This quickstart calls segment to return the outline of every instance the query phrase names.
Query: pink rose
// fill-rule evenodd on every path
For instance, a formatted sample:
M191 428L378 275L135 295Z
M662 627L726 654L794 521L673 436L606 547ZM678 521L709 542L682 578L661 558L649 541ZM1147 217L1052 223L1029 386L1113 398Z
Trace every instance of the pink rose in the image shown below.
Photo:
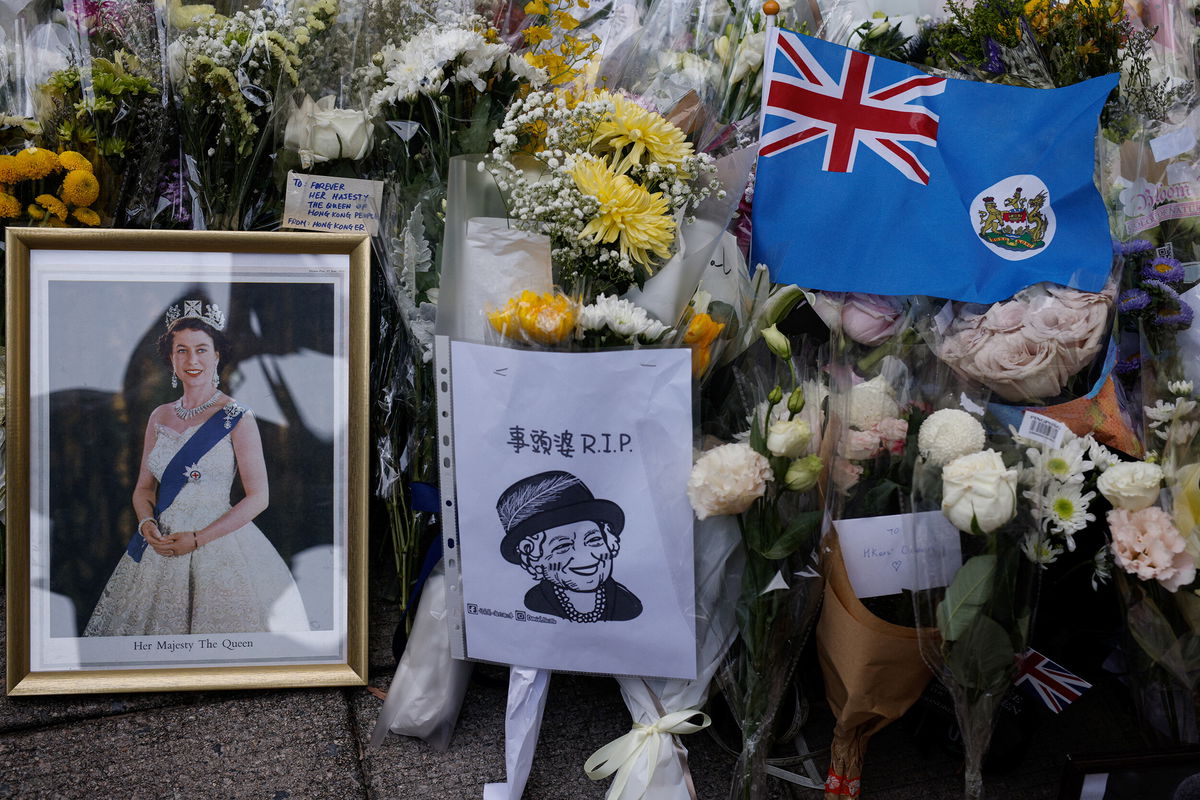
M1144 580L1158 580L1168 591L1173 592L1194 581L1196 570L1194 558L1186 551L1186 542L1175 526L1170 515L1155 505L1133 512L1123 509L1112 509L1106 514L1112 540L1111 547L1117 563L1126 571Z
M895 456L903 453L907 438L908 424L906 420L895 418L882 420L874 426L874 430L879 435L882 446Z
M1053 342L1031 340L1022 332L993 336L974 354L973 364L959 364L965 373L982 382L1006 400L1013 402L1035 402L1059 393L1069 376L1058 348Z
M985 329L994 333L1010 333L1019 330L1025 323L1027 308L1024 303L1017 301L1008 301L993 305L982 317L982 325Z
M857 430L851 429L845 432L839 443L839 449L844 458L854 460L865 460L879 455L883 448L880 435L873 428L868 430Z
M882 343L901 331L904 321L903 307L898 300L884 296L858 293L818 293L813 308L827 326L832 330L840 329L846 336L854 341L867 346L874 346Z

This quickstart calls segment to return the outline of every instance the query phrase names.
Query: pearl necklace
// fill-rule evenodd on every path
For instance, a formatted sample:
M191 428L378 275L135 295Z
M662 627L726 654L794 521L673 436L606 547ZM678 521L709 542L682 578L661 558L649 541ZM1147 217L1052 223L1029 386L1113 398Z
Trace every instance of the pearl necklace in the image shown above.
M597 588L594 609L590 612L580 612L575 609L567 594L559 585L555 584L553 588L556 597L559 601L568 620L573 622L588 623L599 621L604 613L606 602L606 594L603 584Z
M222 393L218 390L205 402L193 408L188 409L183 406L183 398L181 397L174 406L175 413L179 419L186 421L202 413L213 406L218 400Z

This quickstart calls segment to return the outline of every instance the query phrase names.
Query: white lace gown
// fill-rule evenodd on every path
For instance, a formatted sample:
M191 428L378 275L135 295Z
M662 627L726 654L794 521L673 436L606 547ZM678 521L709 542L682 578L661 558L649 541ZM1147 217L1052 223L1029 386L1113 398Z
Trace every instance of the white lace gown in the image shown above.
M288 566L262 532L252 522L185 555L166 558L147 546L139 563L124 553L111 576L85 630L84 636L161 635L176 634L309 631L310 627L300 593ZM226 435L199 460L200 480L186 484L160 519L164 532L199 531L230 509L230 490L237 471L231 437ZM161 484L163 472L175 454L200 426L196 425L181 433L156 424L156 440L147 464Z

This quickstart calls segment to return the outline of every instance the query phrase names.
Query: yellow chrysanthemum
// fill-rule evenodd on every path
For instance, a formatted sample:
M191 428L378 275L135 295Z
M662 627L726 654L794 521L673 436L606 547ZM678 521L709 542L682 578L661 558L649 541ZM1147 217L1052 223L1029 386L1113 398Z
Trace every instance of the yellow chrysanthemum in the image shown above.
M59 162L64 169L69 170L84 170L88 172L93 172L93 165L87 158L77 151L66 150L59 154Z
M46 218L47 212L42 207L35 203L34 203L27 206L26 211L27 215L34 221L40 221Z
M11 185L16 183L24 178L15 157L11 155L0 155L0 183Z
M557 344L571 335L576 327L577 305L564 295L557 293L546 293L541 295L525 289L520 295L508 300L504 307L488 314L488 319L493 328L506 337L520 341L528 340L545 345Z
M528 15L545 15L549 14L550 10L547 4L544 0L531 0L524 5L524 12Z
M74 206L89 206L98 199L100 187L97 179L91 171L80 169L76 169L68 172L63 181L61 196L64 200Z
M10 219L14 219L20 216L21 212L21 204L19 200L11 194L0 192L0 218Z
M25 149L15 154L16 166L24 178L31 179L40 179L60 168L59 160L56 154L46 149L33 147Z
M607 244L616 241L622 254L649 269L653 255L663 260L668 258L676 227L667 202L661 192L651 193L625 175L616 173L604 162L597 159L586 158L578 160L570 173L576 184L583 193L597 199L601 204L596 216L585 226L581 236L591 238L593 242Z
M682 131L659 114L646 110L622 95L601 91L596 93L596 98L613 102L614 109L611 116L601 121L597 127L594 146L610 148L614 154L614 161L628 147L624 158L615 165L616 172L623 173L631 166L641 163L643 156L660 164L679 164L694 151Z
M61 199L49 194L42 194L35 197L35 202L56 218L60 220L66 220L68 213L67 207Z
M94 227L100 225L100 217L95 211L89 208L77 208L72 212L72 216L78 221L83 224L90 227Z

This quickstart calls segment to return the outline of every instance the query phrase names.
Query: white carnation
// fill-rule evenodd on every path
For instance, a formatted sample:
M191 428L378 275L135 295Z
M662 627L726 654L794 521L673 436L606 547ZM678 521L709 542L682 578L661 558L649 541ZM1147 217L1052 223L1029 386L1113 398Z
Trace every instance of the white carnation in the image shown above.
M733 443L719 446L704 453L695 464L688 481L687 494L698 519L702 520L711 516L742 513L765 492L767 483L773 478L769 460L745 443Z

